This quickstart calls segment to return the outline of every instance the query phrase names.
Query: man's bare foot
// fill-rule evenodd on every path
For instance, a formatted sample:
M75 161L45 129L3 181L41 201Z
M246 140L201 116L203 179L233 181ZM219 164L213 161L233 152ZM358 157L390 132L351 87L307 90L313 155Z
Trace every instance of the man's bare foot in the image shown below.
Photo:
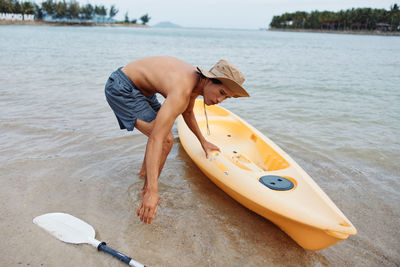
M144 171L140 171L137 175L137 177L141 179L145 179L146 175L146 172Z

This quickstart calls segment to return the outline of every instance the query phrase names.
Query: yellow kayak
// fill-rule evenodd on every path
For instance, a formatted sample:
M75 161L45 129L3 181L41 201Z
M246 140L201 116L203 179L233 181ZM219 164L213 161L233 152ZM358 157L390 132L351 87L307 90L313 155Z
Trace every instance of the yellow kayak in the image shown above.
M305 171L287 154L273 142L256 129L231 112L219 106L207 106L207 112L210 130L210 135L207 135L207 129L202 100L196 100L194 111L199 127L205 137L220 148L221 152L213 152L211 157L207 158L198 140L185 123L181 115L178 119L178 132L181 143L185 150L202 172L224 191L244 206L273 222L285 232L302 247L309 250L322 250L357 233L356 229L340 210Z

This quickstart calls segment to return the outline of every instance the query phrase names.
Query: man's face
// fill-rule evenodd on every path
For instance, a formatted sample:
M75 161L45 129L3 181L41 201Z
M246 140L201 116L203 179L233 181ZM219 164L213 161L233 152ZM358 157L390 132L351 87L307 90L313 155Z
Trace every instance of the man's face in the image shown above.
M223 101L228 98L232 97L233 95L232 91L229 88L222 84L217 84L211 82L211 81L205 86L204 91L204 100L206 105L213 105L221 103Z

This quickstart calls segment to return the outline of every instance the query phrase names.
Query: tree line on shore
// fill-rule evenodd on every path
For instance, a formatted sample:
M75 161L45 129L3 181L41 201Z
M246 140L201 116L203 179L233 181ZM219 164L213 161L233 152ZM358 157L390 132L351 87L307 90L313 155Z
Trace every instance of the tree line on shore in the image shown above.
M312 11L311 13L300 11L293 13L285 13L279 16L274 16L270 24L270 28L285 29L291 29L336 30L370 30L393 31L400 31L400 12L398 4L395 4L390 7L391 10L366 8L354 8L337 12L325 11Z
M36 20L43 20L46 16L56 20L92 21L97 16L97 21L112 22L114 17L120 11L113 5L108 9L103 5L92 5L88 3L85 5L81 5L75 0L71 0L68 2L64 0L60 1L46 0L37 5L35 2L14 0L0 0L0 13L33 14ZM147 13L139 18L141 19L143 26L149 22L150 18ZM124 23L137 23L137 19L130 20L126 12Z

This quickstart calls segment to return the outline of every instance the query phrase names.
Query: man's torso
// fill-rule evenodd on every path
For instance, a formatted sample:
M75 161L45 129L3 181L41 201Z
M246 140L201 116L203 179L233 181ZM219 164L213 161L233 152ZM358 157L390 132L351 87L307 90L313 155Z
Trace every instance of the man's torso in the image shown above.
M167 98L170 93L181 93L176 91L188 90L192 91L196 85L198 78L195 72L196 68L193 66L177 58L164 56L160 57L151 57L139 59L132 62L123 67L122 70L132 81L143 94L147 96L158 93Z

